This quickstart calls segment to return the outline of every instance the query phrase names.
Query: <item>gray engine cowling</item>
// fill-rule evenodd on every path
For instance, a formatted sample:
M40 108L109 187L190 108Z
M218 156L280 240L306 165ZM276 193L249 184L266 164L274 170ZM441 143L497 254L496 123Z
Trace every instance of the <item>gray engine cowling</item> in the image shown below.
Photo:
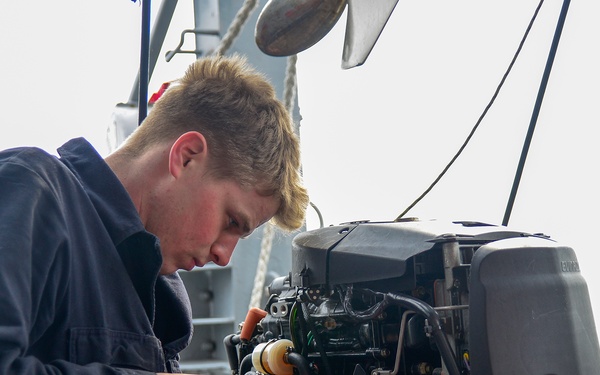
M270 373L268 363L256 363L260 355L253 351L260 344L284 339L291 343L281 356L282 366L274 366L285 373L338 375L448 374L492 375L497 374L583 375L600 372L600 350L586 283L580 272L574 249L559 244L544 235L527 233L476 222L460 222L414 221L400 222L355 222L301 233L293 241L292 269L289 275L275 280L270 287L270 298L265 307L266 314L250 338L229 340L237 345L237 351L229 350L233 373ZM255 363L247 359L254 354Z

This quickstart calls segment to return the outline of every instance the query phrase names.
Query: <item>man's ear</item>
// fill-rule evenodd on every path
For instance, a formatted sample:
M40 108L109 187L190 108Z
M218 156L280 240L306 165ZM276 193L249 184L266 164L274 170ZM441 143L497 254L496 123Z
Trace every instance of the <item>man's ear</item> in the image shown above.
M169 157L169 171L172 176L178 178L190 162L200 162L204 161L207 155L207 143L205 137L200 133L195 131L191 131L183 134L174 142L170 150Z

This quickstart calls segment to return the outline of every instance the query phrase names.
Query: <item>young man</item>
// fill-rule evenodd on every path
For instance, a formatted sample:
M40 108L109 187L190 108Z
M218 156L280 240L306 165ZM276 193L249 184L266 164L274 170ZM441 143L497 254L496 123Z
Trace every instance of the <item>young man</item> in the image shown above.
M34 148L18 148L0 152L0 336L0 374L135 374L179 371L178 354L190 342L192 330L189 301L176 270L202 266L209 262L226 266L238 240L269 220L290 231L302 226L308 197L301 183L299 142L293 131L289 114L276 98L272 86L240 57L211 57L201 59L192 64L182 79L159 99L145 121L120 148L103 160L84 139L71 140L59 149L60 159Z

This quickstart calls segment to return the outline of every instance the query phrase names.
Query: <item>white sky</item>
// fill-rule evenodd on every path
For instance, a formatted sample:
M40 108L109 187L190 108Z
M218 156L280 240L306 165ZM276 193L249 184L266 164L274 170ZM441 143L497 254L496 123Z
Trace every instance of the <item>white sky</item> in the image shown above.
M476 0L401 1L364 66L345 71L340 68L345 24L345 15L323 40L299 55L298 76L304 174L313 202L322 210L326 225L352 220L392 220L426 189L458 149L490 99L514 53L537 4L537 0L507 0L492 2ZM0 119L2 126L0 148L33 144L52 152L70 137L85 136L105 155L108 151L104 136L116 103L127 101L138 69L141 6L126 0L87 1L79 0L49 1L5 1L0 7L0 48L2 52ZM596 269L597 213L600 209L598 170L600 123L600 1L580 0L571 4L510 223L528 232L543 232L576 249L596 311L600 311L600 277ZM547 0L506 85L461 158L431 193L406 216L501 223L562 1ZM161 83L180 75L193 57L174 58L170 63L159 60L149 91L156 90ZM178 44L180 30L192 26L191 2L179 1L173 24L183 26L169 33L165 45L171 50ZM316 227L316 215L309 213L309 228Z
M344 34L345 18L318 44L299 55L299 99L303 120L301 132L304 149L304 173L313 200L323 212L326 225L357 219L393 220L430 185L458 150L488 103L510 62L538 2L534 0L509 0L486 2L474 1L400 1L373 51L363 66L345 71L340 69ZM542 232L575 249L588 283L595 310L600 311L600 276L597 271L598 251L595 240L600 202L600 179L598 175L600 121L600 1L582 0L571 3L509 224L527 232ZM550 0L545 2L523 50L501 92L461 157L432 191L405 216L429 219L476 220L497 224L502 221L562 3Z

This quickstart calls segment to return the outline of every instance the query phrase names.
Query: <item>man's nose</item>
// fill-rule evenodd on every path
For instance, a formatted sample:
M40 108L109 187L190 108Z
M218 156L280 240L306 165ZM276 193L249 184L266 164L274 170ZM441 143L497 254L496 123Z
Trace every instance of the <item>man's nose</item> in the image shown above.
M216 242L215 242L211 248L212 262L220 266L226 266L230 261L234 250L236 245L239 240L239 236L233 236L223 236Z

